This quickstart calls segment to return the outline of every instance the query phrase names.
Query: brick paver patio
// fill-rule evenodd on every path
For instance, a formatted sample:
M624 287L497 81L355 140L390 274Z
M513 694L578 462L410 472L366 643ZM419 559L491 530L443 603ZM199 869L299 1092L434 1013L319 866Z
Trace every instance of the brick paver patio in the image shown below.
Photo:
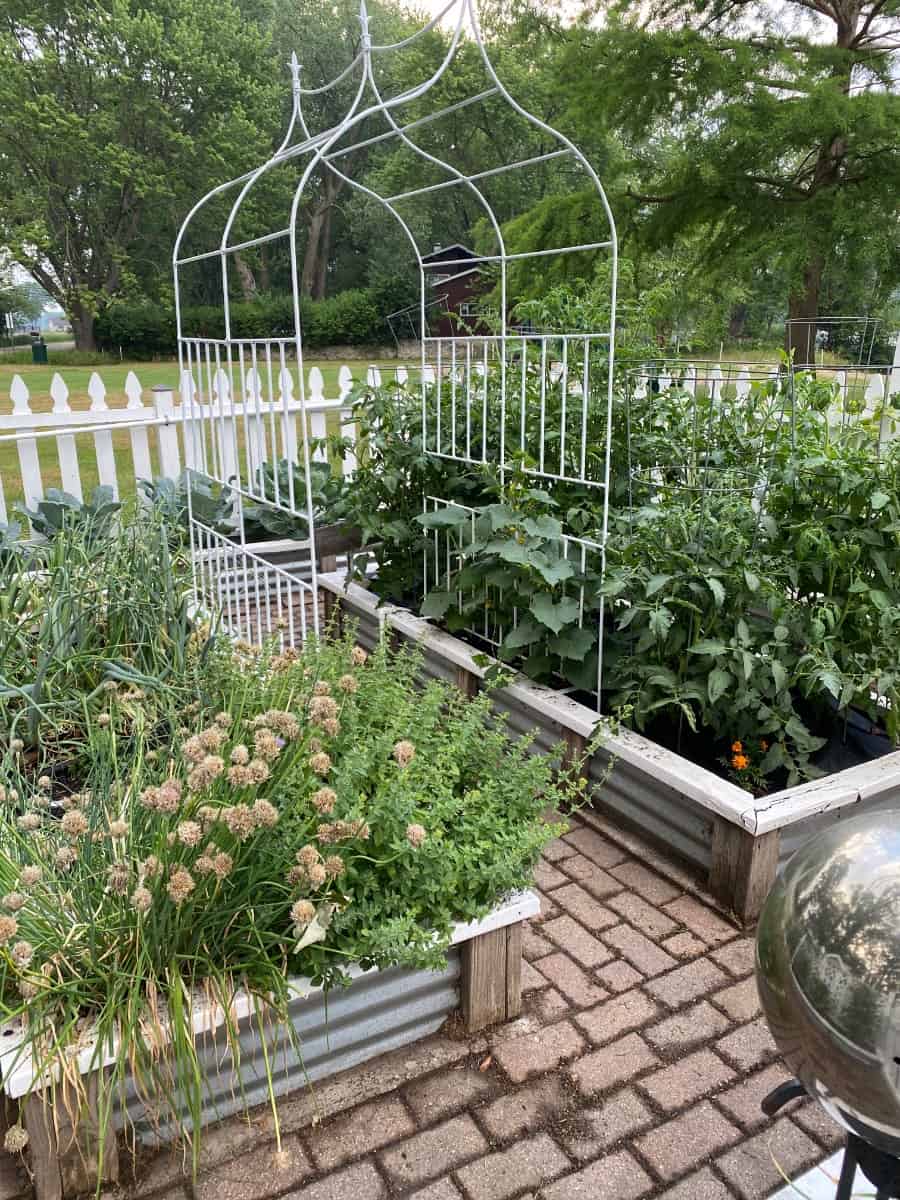
M135 1182L116 1195L173 1200L373 1200L390 1197L442 1200L751 1200L772 1195L790 1177L826 1158L842 1140L839 1129L811 1104L793 1105L773 1123L762 1118L759 1099L786 1077L759 1011L753 977L753 944L708 903L692 877L646 846L589 813L549 848L537 874L543 912L525 931L524 1014L471 1039L449 1030L281 1102L283 1153L276 1157L270 1112L258 1109L251 1120L228 1121L206 1133L201 1177L195 1186L181 1174L181 1160L168 1152L140 1164Z

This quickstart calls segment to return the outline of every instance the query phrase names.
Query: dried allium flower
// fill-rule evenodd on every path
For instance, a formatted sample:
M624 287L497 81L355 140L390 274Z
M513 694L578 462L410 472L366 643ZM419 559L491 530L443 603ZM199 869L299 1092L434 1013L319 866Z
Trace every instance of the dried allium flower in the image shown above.
M56 867L62 871L66 871L72 867L78 858L76 850L72 847L61 847L56 853L54 860Z
M403 740L396 742L393 748L393 756L396 762L402 767L406 766L413 760L415 753L415 746L409 740Z
M221 728L226 730L229 729L234 720L232 716L229 712L222 711L215 715L214 720L215 724Z
M18 803L19 799L19 794L17 790L11 788L7 790L7 799L10 804L14 804Z
M223 810L222 819L233 836L243 843L256 831L256 821L251 807L247 805L236 805Z
M20 1124L16 1123L8 1128L4 1137L4 1148L9 1154L20 1153L27 1147L29 1141L29 1136L27 1132Z
M249 762L250 756L248 748L244 744L240 744L233 747L231 751L230 758L231 763L237 765L245 765Z
M198 740L205 750L210 753L214 753L220 749L225 739L225 734L221 728L216 725L214 725L202 731L198 736Z
M179 841L186 846L191 847L196 846L199 842L203 833L202 827L199 823L192 821L183 821L177 827L177 836Z
M216 755L208 755L188 774L188 786L195 792L206 790L212 784L215 779L221 775L224 769L224 762L222 758Z
M305 883L307 879L305 868L300 865L295 865L290 868L287 875L287 880L291 886L295 886L300 883Z
M26 968L31 962L34 955L34 948L29 942L22 940L14 944L11 951L11 956L15 965L21 969Z
M50 777L46 775L44 775L38 778L37 784L38 788L44 791L49 791L52 786L52 781Z
M219 820L220 810L214 806L208 805L200 805L195 814L206 832Z
M145 808L152 810L157 808L159 800L159 789L153 786L149 786L140 793L140 804Z
M331 685L325 680L318 680L314 686L314 694L321 697L330 695L331 690Z
M227 775L228 781L233 787L238 789L253 786L255 781L253 775L248 766L236 765L229 768Z
M118 688L118 683L113 680L105 680L101 685L103 691L109 693L116 692Z
M407 840L413 848L419 848L426 839L427 833L424 827L419 824L414 823L408 825L406 829L406 836Z
M324 868L329 878L335 879L341 876L345 870L345 864L342 858L337 855L331 855L326 858L324 862Z
M269 778L270 772L268 764L263 760L259 758L255 758L247 765L253 784L260 784L264 782Z
M350 655L350 661L355 666L361 666L367 661L368 655L366 651L359 645L355 645L351 650Z
M328 844L339 840L339 825L343 823L324 823L318 825L316 834L317 840L323 843Z
M338 715L339 707L336 701L329 695L315 695L310 702L309 709L311 718L315 723L322 724L327 720L334 718Z
M313 771L323 777L327 775L330 770L332 765L332 761L328 754L321 751L312 756L309 761L309 765Z
M22 739L18 738L12 738L9 743L9 748L14 754L21 753L24 748L24 743Z
M355 676L348 674L344 674L338 681L338 688L345 693L352 694L358 691L358 682Z
M315 916L315 906L308 900L301 899L295 902L291 909L291 920L295 926L306 926L312 921Z
M38 994L39 990L35 983L28 979L20 978L17 983L17 989L24 1000L33 1000Z
M323 744L321 740L315 736L309 739L308 747L310 754L318 754L323 748Z
M70 839L75 840L85 834L89 827L88 821L84 814L78 809L74 809L64 814L62 818L60 824L63 833Z
M37 884L42 879L42 872L41 867L30 865L24 867L20 874L20 883L22 887L27 889Z
M264 799L257 799L254 804L252 809L254 817L259 825L266 828L271 828L275 826L279 819L279 814L277 809L268 801Z
M167 887L167 892L170 898L176 906L180 906L188 897L195 888L195 883L190 873L183 867L177 867L171 874Z
M214 865L213 860L208 853L202 853L196 860L194 864L194 868L199 875L204 876L212 873L214 869Z
M27 896L20 892L13 891L3 896L0 904L7 910L14 913L20 910L27 902Z
M129 833L129 827L126 821L120 819L110 822L109 829L110 836L114 838L124 838Z
M179 780L170 777L157 790L156 810L160 812L170 814L177 811L181 803L182 793L182 786Z
M41 818L37 813L29 812L18 817L16 823L19 829L25 832L31 832L41 827Z
M311 887L319 887L326 882L328 876L324 864L317 862L310 865L306 868Z
M281 746L278 740L271 730L265 729L260 729L255 733L254 740L255 753L261 758L267 761L272 761L280 755Z
M96 722L99 728L105 728L109 726L111 718L107 713L100 713L97 717Z
M337 801L337 796L333 789L327 787L323 787L316 791L311 798L311 802L313 806L320 814L329 815L333 810Z
M134 909L139 913L146 913L150 908L152 904L152 893L143 884L139 884L132 893L131 900Z
M282 710L269 710L265 715L267 724L284 738L289 741L294 740L299 736L301 727L299 722L293 714Z
M5 945L15 936L18 931L18 924L13 916L0 916L0 945Z
M327 736L334 738L340 733L340 722L335 718L329 718L322 722L323 729Z
M117 863L110 866L107 873L108 885L110 891L115 895L122 896L127 892L129 880L129 872L127 866L121 863Z
M186 740L182 747L182 754L184 758L191 762L198 763L205 757L206 751L201 739L198 735L193 735Z
M7 803L8 795L6 787L0 784L0 803Z
M296 858L297 862L307 867L319 861L320 855L318 849L314 846L310 844L306 844L301 849L296 852Z
M152 763L157 761L158 757L159 757L157 749L150 749L146 751L145 757L147 761Z
M140 868L142 875L148 878L152 878L159 872L160 866L159 859L154 855L149 855L143 862Z
M224 852L220 852L215 857L213 861L213 870L217 878L221 880L227 877L231 872L233 868L233 858L228 854Z

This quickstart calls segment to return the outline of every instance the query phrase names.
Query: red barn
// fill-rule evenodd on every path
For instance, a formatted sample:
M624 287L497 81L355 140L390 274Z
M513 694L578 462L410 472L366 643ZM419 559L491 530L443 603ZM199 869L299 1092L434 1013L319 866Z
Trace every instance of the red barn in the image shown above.
M490 288L491 284L483 275L478 256L460 243L445 247L435 247L432 253L421 257L431 295L426 299L430 336L445 337L474 335L487 336L491 331L478 317L478 302Z

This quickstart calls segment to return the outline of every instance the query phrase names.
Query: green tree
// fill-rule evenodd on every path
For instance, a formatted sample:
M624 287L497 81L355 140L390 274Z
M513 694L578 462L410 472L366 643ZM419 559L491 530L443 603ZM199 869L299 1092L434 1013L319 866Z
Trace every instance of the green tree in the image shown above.
M708 231L707 261L724 267L734 256L766 260L788 280L785 306L794 320L816 319L824 277L837 250L889 230L895 239L900 189L900 98L896 90L894 53L900 43L899 0L794 0L775 6L755 0L665 0L652 6L616 0L606 7L601 29L590 23L597 5L585 8L584 19L570 43L570 80L581 121L598 118L622 136L632 158L631 196L641 228L654 244L671 244L683 231L704 228Z
M271 143L287 74L272 70L266 10L252 11L231 0L160 0L149 8L139 0L72 0L44 5L33 0L8 0L0 17L0 187L0 241L69 313L78 348L93 349L93 317L107 298L142 283L168 281L171 246L179 218L208 185L240 173L259 159L259 147Z

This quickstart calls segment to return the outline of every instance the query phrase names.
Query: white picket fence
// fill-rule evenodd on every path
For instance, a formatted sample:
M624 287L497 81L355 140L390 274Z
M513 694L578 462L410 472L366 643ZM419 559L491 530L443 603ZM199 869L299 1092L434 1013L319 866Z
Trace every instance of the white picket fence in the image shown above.
M137 375L129 370L124 387L124 404L115 402L100 375L94 371L88 385L89 409L73 410L68 387L60 374L53 374L50 391L53 406L49 412L33 411L29 391L21 376L14 375L10 389L11 412L0 411L0 450L14 444L19 472L0 471L0 524L9 523L8 497L23 500L29 508L45 496L44 472L52 455L41 454L42 442L55 443L61 488L79 499L84 499L83 471L89 470L119 498L131 479L176 478L184 468L209 470L211 459L226 472L242 422L267 415L266 404L231 402L228 378L222 372L213 380L211 401L206 407L193 398L193 418L214 415L215 421L186 420L185 408L171 389L163 387L143 388ZM338 372L338 396L327 398L321 369L310 368L305 402L310 437L325 438L330 413L339 418L344 437L355 438L348 399L355 382L365 379L372 387L381 385L384 373L402 383L408 379L407 368L357 367L355 371L345 364ZM279 398L271 407L277 412L282 444L279 449L275 437L255 436L252 440L257 462L288 455L297 443L296 422L302 408L296 392L296 376L285 372L279 382ZM113 441L115 434L128 434L125 471L120 447L118 460ZM196 441L200 429L215 429L215 446ZM345 474L352 473L356 462L351 452L342 464ZM320 448L313 457L327 461L327 450Z
M271 401L266 403L252 371L238 384L246 402L232 397L229 376L219 370L210 381L210 396L187 394L192 385L188 375L183 382L185 404L176 401L176 392L166 387L143 388L135 372L129 371L124 386L124 404L113 402L100 374L92 373L88 387L89 409L72 410L68 387L60 374L54 374L50 389L52 408L47 412L34 411L26 384L20 375L14 375L10 389L11 412L0 411L0 454L14 443L19 470L1 467L12 455L0 456L0 525L9 522L7 499L23 499L29 508L46 495L43 473L53 452L40 454L39 446L54 442L60 482L64 491L84 500L82 469L88 470L119 497L139 480L161 477L175 478L187 467L226 479L234 476L235 455L242 440L251 475L262 463L295 457L300 410L296 374L284 368L270 385ZM307 431L313 439L325 438L331 414L333 432L339 421L343 435L353 443L355 435L349 398L355 382L364 380L374 388L392 377L403 383L419 368L359 366L355 370L344 364L338 371L338 396L326 397L323 373L317 366L309 369L306 392ZM863 418L884 413L882 437L897 436L898 426L892 406L900 392L900 339L892 367L832 372L838 395L846 398L851 389L864 391ZM711 363L690 366L680 385L692 391L700 385L716 396L724 386L732 385L738 397L750 393L750 374L736 363ZM117 457L112 439L123 432L129 436L126 454ZM349 475L356 467L353 452L344 455L343 472ZM663 389L673 381L664 371L656 380ZM435 382L434 367L424 367L425 382ZM318 448L313 457L327 462L327 449ZM551 378L561 365L547 362Z

